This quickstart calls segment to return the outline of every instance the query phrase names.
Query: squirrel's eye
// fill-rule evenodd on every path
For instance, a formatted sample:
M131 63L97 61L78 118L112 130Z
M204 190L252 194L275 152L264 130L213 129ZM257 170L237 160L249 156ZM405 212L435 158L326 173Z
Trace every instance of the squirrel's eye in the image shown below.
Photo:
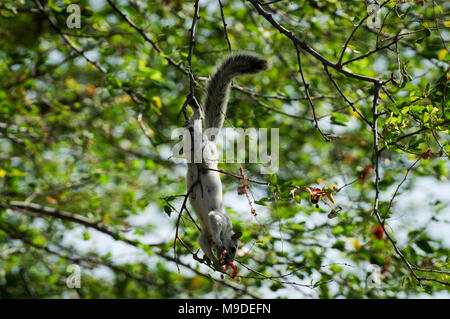
M232 252L230 253L235 253L236 252L236 248L235 247L231 247L230 251Z

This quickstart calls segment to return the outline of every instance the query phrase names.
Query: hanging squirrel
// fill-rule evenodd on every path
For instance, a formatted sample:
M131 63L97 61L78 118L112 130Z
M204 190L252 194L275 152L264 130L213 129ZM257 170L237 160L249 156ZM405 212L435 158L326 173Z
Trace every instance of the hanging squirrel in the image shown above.
M217 171L218 163L215 137L219 134L224 122L232 79L238 76L254 74L269 68L269 62L255 54L247 53L237 53L226 58L216 66L209 79L200 108L193 108L194 112L187 125L191 133L191 157L188 161L187 184L190 202L200 222L202 230L198 241L201 249L210 260L214 260L212 248L216 249L219 262L223 264L229 264L233 262L237 251L238 241L242 234L241 232L234 232L232 223L223 205L222 185L220 177ZM198 151L201 147L202 159L194 161L194 148ZM205 133L201 130L204 125Z

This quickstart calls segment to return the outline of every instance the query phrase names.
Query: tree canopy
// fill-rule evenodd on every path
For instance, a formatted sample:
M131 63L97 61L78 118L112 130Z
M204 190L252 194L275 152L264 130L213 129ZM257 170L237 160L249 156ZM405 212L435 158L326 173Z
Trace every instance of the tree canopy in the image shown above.
M286 1L228 0L209 1L151 0L97 1L7 0L0 3L0 277L0 298L206 298L210 297L231 298L402 298L410 296L449 296L450 276L449 121L449 2L442 0L339 1L335 0ZM238 268L237 277L197 258L199 232L194 212L186 200L186 164L175 161L171 149L179 140L172 137L173 130L184 126L183 105L202 98L204 86L215 64L228 55L242 50L254 52L271 60L271 70L233 80L225 126L236 128L279 128L279 171L262 175L259 163L219 163L226 207L236 230L244 232L235 263ZM66 279L72 275L77 264L81 272L80 288L69 288ZM79 8L79 28L75 25Z

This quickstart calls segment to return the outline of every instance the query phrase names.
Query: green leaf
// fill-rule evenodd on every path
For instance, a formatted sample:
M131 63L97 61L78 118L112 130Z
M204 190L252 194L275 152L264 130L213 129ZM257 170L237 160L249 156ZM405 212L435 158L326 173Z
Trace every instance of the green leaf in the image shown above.
M85 232L83 232L83 240L89 240L91 237L89 233Z
M350 121L343 115L344 114L334 112L331 116L331 121L332 123L337 125L346 126L345 122L346 123Z
M107 77L107 81L115 88L119 89L122 88L122 84L119 78L115 77L117 76L108 75Z
M270 177L270 182L272 185L276 185L278 180L277 176L274 172L273 174L270 174L269 179Z

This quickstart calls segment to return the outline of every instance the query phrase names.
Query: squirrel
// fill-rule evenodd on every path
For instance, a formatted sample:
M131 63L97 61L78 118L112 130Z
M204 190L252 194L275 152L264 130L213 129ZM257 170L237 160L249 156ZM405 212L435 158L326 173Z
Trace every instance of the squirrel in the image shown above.
M222 183L217 169L218 165L216 144L215 137L219 134L224 122L232 79L235 77L258 73L269 68L269 61L251 53L238 53L230 56L218 63L210 77L199 109L193 106L194 113L187 123L191 136L192 145L191 150L191 157L188 161L187 180L187 187L189 191L189 200L200 222L202 230L198 242L206 257L214 262L214 256L212 252L212 248L216 249L218 260L224 264L232 263L237 252L238 242L243 232L234 232L232 223L223 205ZM202 159L193 161L195 148L202 150ZM202 124L205 128L205 132L215 132L209 136L202 134Z

